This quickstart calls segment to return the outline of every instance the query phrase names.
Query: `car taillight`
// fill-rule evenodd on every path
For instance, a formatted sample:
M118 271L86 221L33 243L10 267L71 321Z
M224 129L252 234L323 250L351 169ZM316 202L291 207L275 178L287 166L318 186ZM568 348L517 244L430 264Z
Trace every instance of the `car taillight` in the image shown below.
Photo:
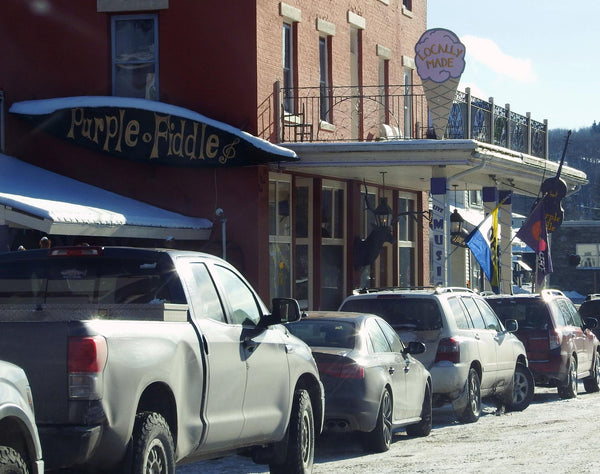
M69 396L75 399L86 399L90 400L102 398L102 373L107 360L107 347L106 340L100 336L91 336L87 337L69 337L68 354Z
M360 379L364 378L364 368L351 361L346 361L342 362L319 362L317 363L320 373L331 377L347 379Z
M557 332L553 330L549 330L549 346L551 350L556 349L560 347L562 342L562 335Z
M458 363L460 358L460 344L458 340L454 338L445 338L440 340L438 345L435 362L448 361L454 363Z

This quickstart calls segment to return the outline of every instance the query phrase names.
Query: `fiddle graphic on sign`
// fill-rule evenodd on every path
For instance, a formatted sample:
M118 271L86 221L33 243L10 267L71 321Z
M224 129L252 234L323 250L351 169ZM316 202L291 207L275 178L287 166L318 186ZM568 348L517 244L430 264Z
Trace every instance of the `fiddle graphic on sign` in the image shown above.
M563 221L564 213L561 201L566 196L567 188L566 182L560 176L571 132L569 130L564 147L560 163L555 177L547 178L541 185L540 191L545 200L545 215L547 232L551 233L560 227Z

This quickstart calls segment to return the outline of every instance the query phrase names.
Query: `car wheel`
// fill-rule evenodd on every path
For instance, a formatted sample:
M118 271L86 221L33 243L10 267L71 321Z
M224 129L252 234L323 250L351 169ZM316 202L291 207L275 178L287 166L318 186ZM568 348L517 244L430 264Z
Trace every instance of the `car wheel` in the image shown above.
M375 452L384 452L390 449L392 437L392 399L389 390L385 389L383 393L379 409L375 428L370 432L364 433L362 434L363 448L368 451Z
M131 473L136 474L143 474L151 472L158 474L175 474L175 469L174 444L171 432L167 423L160 414L152 412L142 412L137 415L135 421L132 438L132 458Z
M565 399L577 398L577 388L578 384L577 371L577 363L575 359L571 357L569 360L569 365L566 384L558 387L558 394L560 398Z
M406 433L410 436L417 436L422 437L427 436L430 434L432 426L432 395L430 385L427 383L425 390L421 413L421 421L416 424L406 426Z
M476 422L479 418L481 411L481 393L480 380L477 371L473 368L471 368L468 375L466 391L466 405L463 411L457 415L458 420L463 423L469 423Z
M25 462L23 458L17 451L10 447L4 446L0 446L0 473L21 474L27 474L28 470Z
M526 366L520 363L516 364L514 376L512 401L508 404L507 408L512 411L523 411L529 406L534 396L535 384L533 375L530 369Z
M307 474L312 471L314 456L315 437L313 412L310 397L306 390L297 390L295 393L291 416L287 436L287 443L285 459L280 463L273 460L269 465L270 473L275 474L286 474L290 473Z
M589 393L592 393L600 391L600 356L597 351L594 354L592 367L590 376L583 380L585 390Z

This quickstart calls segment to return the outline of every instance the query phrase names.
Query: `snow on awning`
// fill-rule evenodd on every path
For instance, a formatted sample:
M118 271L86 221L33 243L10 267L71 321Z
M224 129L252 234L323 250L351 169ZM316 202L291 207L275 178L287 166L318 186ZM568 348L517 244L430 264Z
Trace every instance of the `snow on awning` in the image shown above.
M26 101L13 103L8 111L25 119L51 134L76 145L128 160L174 166L197 167L225 167L244 166L298 160L297 154L292 150L273 144L227 124L212 119L188 109L152 100L111 96L79 96Z
M14 227L32 228L49 234L62 235L78 235L164 239L169 236L181 240L208 240L212 227L212 222L207 219L186 216L150 205L40 168L0 153L0 216L5 224Z

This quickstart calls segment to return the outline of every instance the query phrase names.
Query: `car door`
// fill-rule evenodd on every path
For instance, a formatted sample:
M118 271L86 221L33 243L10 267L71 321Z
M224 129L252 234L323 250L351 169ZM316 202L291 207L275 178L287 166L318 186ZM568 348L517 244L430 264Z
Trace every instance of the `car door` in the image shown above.
M514 375L516 363L515 346L515 336L505 330L501 322L492 308L482 299L473 298L480 311L486 324L486 328L495 331L493 339L496 344L496 362L497 378L502 380L507 384L511 382Z
M238 346L236 352L245 365L246 371L243 410L244 423L241 435L242 442L255 444L266 438L270 439L273 433L283 430L289 412L292 399L287 351L293 350L288 332L279 326L259 327L259 322L266 309L262 307L257 296L246 281L231 268L218 264L214 264L209 268L218 283L226 311L227 322L237 335Z
M472 296L464 296L460 299L465 306L468 314L472 322L473 329L469 330L479 349L480 362L482 366L481 389L486 390L496 385L497 380L497 342L495 339L497 331L487 328L486 323L477 305Z
M584 324L576 308L567 299L558 299L557 304L561 311L565 314L565 319L569 322L571 332L578 356L578 371L583 371L590 370L593 359L594 346L593 339L593 333L589 330L584 330Z
M199 390L205 385L204 405L198 408L199 418L203 419L206 426L203 445L203 449L216 450L226 447L241 435L244 424L243 406L247 374L246 364L240 350L240 328L227 322L224 308L216 287L205 263L201 261L183 261L178 261L178 271L186 284L190 302L190 314L198 330L200 342L205 356L204 380L199 380L197 385L189 384Z
M398 355L402 357L403 366L404 386L404 395L399 407L399 418L406 419L420 416L422 408L425 389L425 383L424 366L409 354L404 353L405 347L394 329L383 320L376 320L389 343L392 351L396 354L396 359L398 359Z
M389 380L392 389L393 411L393 419L397 420L405 418L406 392L406 379L404 371L404 361L401 355L393 350L386 336L374 318L370 318L365 321L365 326L371 345L373 352L373 357L377 359L376 363L384 372L384 376L381 382L386 383L386 379ZM381 380L378 378L372 378L369 380ZM383 394L383 384L381 390Z

